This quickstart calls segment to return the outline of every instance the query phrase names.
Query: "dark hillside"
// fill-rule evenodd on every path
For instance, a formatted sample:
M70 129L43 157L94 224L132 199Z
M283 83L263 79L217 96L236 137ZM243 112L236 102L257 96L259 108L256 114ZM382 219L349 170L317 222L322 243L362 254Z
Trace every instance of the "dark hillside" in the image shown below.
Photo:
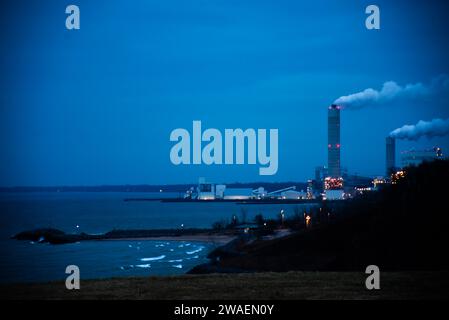
M311 229L301 231L289 237L268 241L256 241L240 248L241 254L222 256L219 261L208 266L200 266L191 271L195 273L209 272L244 271L335 270L363 270L370 264L378 265L383 270L449 270L448 248L449 240L449 161L437 161L430 163L425 163L417 167L408 168L404 178L378 192L373 192L362 197L342 203L330 204L327 209L336 218L329 222L323 222Z

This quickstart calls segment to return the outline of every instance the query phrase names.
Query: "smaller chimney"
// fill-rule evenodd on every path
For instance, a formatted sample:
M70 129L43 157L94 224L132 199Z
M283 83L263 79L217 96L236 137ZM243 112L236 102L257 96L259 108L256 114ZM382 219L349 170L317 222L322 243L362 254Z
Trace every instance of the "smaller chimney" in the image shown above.
M386 139L386 176L389 177L395 170L396 169L395 164L395 138L388 136Z

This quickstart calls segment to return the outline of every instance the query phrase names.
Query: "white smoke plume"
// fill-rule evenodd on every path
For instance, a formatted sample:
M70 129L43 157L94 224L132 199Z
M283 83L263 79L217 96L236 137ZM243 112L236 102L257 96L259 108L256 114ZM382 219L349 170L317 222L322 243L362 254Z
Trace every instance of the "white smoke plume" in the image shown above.
M367 106L381 104L392 101L399 98L414 98L422 96L429 96L441 93L442 92L449 91L449 75L445 74L440 75L440 76L433 78L431 82L425 85L422 83L408 84L402 87L392 80L384 83L380 91L370 88L364 90L356 93L341 97L335 100L334 103L345 108L356 109Z
M440 119L434 119L430 121L426 121L420 120L417 124L413 125L405 125L392 131L390 134L390 137L401 139L412 140L416 140L424 136L429 138L439 136L444 136L449 134L449 119L444 120Z

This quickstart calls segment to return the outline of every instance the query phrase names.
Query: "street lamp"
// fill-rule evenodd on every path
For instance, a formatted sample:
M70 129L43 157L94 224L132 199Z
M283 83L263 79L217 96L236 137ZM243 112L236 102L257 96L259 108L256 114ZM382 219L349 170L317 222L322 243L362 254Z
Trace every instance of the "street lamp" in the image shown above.
M309 228L310 226L311 221L311 217L312 216L308 215L306 217L306 227Z

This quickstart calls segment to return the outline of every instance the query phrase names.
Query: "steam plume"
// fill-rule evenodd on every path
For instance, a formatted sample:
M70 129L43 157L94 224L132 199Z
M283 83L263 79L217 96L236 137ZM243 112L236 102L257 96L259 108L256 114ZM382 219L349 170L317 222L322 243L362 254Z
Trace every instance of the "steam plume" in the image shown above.
M413 84L408 84L402 87L392 80L384 83L380 91L370 88L364 90L356 93L341 97L335 100L334 104L340 105L346 108L356 109L371 105L375 105L385 103L400 98L412 98L422 96L428 96L437 94L444 91L449 91L449 75L445 74L440 75L440 76L433 78L431 82L425 85L421 82Z
M390 134L390 137L401 139L412 140L416 140L424 136L429 138L439 136L444 136L449 134L449 119L444 120L440 119L434 119L430 121L426 121L420 120L417 124L413 125L405 125L392 131Z

